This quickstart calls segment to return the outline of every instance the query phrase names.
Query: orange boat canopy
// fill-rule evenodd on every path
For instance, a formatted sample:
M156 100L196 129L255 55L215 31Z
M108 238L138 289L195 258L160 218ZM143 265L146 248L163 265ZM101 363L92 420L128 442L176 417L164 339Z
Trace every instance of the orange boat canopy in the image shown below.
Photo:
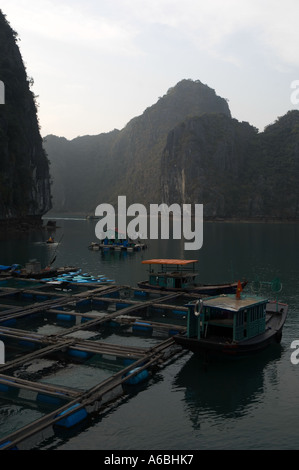
M146 260L142 261L142 264L146 264L173 265L181 265L183 266L189 264L198 262L198 260L192 260L172 259L152 259L150 260Z

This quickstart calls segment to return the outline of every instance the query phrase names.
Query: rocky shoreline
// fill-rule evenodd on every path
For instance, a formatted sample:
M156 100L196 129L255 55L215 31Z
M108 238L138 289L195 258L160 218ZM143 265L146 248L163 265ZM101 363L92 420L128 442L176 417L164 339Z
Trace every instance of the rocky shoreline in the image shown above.
M43 222L42 218L38 216L30 217L21 218L16 218L0 219L0 233L10 231L19 232L24 232L43 228Z

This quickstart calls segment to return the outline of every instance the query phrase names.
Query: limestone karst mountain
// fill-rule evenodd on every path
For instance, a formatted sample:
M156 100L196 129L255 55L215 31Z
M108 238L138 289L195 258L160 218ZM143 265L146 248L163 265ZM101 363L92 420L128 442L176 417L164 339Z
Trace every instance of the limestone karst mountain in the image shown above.
M261 132L247 122L240 122L232 117L226 100L217 96L214 90L198 81L182 80L155 104L145 110L143 114L131 120L124 129L94 136L85 136L70 140L48 135L44 145L51 161L51 170L53 178L54 210L73 213L93 214L98 204L107 203L117 204L117 196L127 195L127 204L141 203L147 206L152 203L203 204L205 219L276 219L293 220L299 218L299 111L290 111Z
M92 213L98 204L105 203L116 203L118 195L126 195L128 204L135 202L145 204L161 202L160 184L161 166L161 157L167 141L167 135L173 128L189 116L198 116L204 113L222 113L230 117L230 111L226 100L216 95L215 91L198 81L183 80L172 88L152 106L146 109L142 115L134 118L121 130L115 130L109 133L92 136L79 137L70 141L54 136L46 136L44 145L51 163L51 174L53 178L53 206L55 211L68 212Z
M51 201L49 163L44 150L42 138L40 134L35 98L29 87L32 80L28 77L17 42L17 34L10 26L4 14L0 11L0 78L5 94L5 101L0 106L0 221L13 223L26 222L40 223L42 215L51 209Z

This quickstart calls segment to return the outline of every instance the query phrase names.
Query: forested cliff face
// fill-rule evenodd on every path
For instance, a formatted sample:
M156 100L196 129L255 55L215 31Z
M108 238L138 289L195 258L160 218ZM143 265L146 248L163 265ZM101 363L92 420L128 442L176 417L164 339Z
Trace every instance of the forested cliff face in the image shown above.
M43 147L42 139L40 134L35 99L30 89L30 84L17 43L17 35L10 26L0 9L0 80L5 86L5 103L0 105L0 221L10 221L39 220L41 216L51 209L50 177L49 172L49 163Z
M188 204L200 203L204 204L204 216L209 217L224 217L235 212L235 206L245 209L247 198L243 193L237 194L240 186L246 187L246 182L250 180L250 160L256 150L256 140L257 130L248 124L239 122L221 114L207 114L200 117L189 118L169 133L166 146L163 153L161 167L161 178L162 198L168 205L171 201ZM250 197L256 197L254 191Z
M160 183L161 155L166 144L168 132L189 115L200 115L207 112L218 112L230 116L230 111L226 100L216 95L215 91L199 81L183 80L172 88L152 106L146 109L142 115L133 119L121 130L115 130L109 133L96 136L89 136L79 137L70 141L53 136L46 136L44 145L51 162L51 174L53 178L53 206L55 211L93 213L98 204L105 203L116 204L118 195L126 195L128 204L137 202L142 204L161 203Z
M204 205L204 218L209 219L278 219L293 220L299 218L299 111L290 111L260 133L246 122L241 123L224 115L208 114L187 119L169 133L166 146L163 153L161 167L161 188L163 201L169 204L174 202L190 204L200 203Z
M171 89L152 106L146 109L142 115L134 118L123 129L100 135L79 137L70 141L62 137L47 136L43 143L40 135L35 98L30 89L31 80L27 75L17 43L17 37L0 9L0 222L11 221L38 220L51 209L49 162L45 150L51 163L51 176L54 181L52 189L55 211L86 214L93 213L98 205L104 203L116 204L118 196L127 195L127 204L140 203L147 205L154 203L203 204L205 219L268 219L299 220L299 111L290 111L261 132L248 123L233 120L226 100L218 96L215 91L199 81L183 80ZM1 105L1 83L5 88L5 103Z
M141 203L147 206L152 203L181 204L204 204L204 219L268 219L299 220L299 111L291 111L261 132L247 122L240 122L232 118L226 100L216 95L215 91L198 81L182 80L141 115L131 120L124 129L96 136L79 137L71 141L53 136L48 136L44 144L50 160L53 180L54 211L93 214L98 204L111 203L116 207L118 196L127 196L127 204Z

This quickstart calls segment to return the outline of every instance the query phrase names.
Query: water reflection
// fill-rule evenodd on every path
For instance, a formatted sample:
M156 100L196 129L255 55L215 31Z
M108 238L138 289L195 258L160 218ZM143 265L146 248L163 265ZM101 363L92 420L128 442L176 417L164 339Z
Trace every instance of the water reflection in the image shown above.
M188 415L194 428L198 429L206 416L213 416L219 418L239 418L246 415L252 404L262 401L264 393L264 372L271 365L271 372L270 379L274 385L276 381L276 367L281 355L281 345L276 345L255 357L243 358L239 360L216 360L207 364L202 356L193 354L177 375L174 384L175 388L185 389L185 401Z
M76 220L59 220L55 236L57 240L64 234L57 250L56 266L77 266L94 275L104 274L118 284L134 286L140 281L147 278L147 271L141 263L143 259L156 258L175 258L198 259L199 280L207 284L245 277L252 281L257 277L262 281L270 281L277 277L282 280L283 288L279 300L290 303L289 313L284 329L282 345L252 358L243 359L238 362L211 362L205 370L203 361L192 355L180 371L180 365L175 362L175 379L167 370L155 390L157 375L149 382L142 386L147 393L142 394L117 413L107 415L106 421L99 418L100 428L96 428L85 436L86 447L95 446L109 448L132 448L132 442L139 442L143 448L162 448L169 443L171 448L181 448L182 444L197 447L199 437L206 446L221 448L224 440L227 447L297 448L299 367L290 363L290 343L299 337L298 309L299 301L299 264L295 255L298 250L299 224L242 224L204 223L203 249L196 251L183 251L184 240L150 240L146 251L130 253L116 252L105 253L88 250L90 243L95 240L95 221ZM31 259L38 259L45 267L53 257L54 247L45 243L48 232L35 232L30 234L19 233L6 236L0 233L0 264L9 265L15 263L25 264ZM84 436L71 443L75 449L84 446ZM77 369L69 370L71 379L75 380ZM18 419L23 424L27 424L25 413ZM29 411L27 420L39 417ZM94 367L90 366L91 377L93 381ZM231 434L223 432L230 428ZM242 435L242 442L238 441Z

